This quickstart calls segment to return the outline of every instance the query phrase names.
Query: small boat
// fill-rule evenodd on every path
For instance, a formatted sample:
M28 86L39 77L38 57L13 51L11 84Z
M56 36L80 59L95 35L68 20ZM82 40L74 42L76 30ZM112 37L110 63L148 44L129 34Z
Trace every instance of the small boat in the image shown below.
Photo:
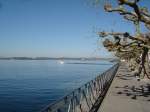
M64 61L62 60L59 61L60 64L64 64Z

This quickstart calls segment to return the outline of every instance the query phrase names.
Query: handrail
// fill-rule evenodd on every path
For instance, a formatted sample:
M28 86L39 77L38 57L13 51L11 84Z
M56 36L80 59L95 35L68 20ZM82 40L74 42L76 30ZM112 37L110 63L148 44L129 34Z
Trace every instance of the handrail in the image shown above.
M84 85L79 88L76 89L66 96L64 97L60 100L54 103L49 105L41 111L39 112L93 112L93 107L95 107L95 103L97 106L97 101L100 97L104 97L115 75L118 69L119 65L118 63L117 63L109 69L103 73L99 75L94 79L90 81ZM99 105L101 102L103 101L99 101Z

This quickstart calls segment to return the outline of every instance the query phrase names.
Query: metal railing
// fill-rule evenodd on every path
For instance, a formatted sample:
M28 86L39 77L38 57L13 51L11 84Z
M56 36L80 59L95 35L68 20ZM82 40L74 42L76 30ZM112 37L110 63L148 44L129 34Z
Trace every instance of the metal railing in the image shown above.
M116 73L119 66L119 64L116 64L109 69L92 80L81 87L75 90L71 93L66 96L60 100L54 103L49 105L40 112L97 112L95 111L99 109L97 109L100 105L107 92L108 89Z

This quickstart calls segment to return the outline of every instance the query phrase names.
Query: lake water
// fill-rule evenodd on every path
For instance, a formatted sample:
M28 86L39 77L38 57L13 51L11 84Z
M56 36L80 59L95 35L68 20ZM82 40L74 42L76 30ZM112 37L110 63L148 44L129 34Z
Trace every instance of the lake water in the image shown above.
M50 103L54 102L74 89L84 84L109 68L113 65L112 63L105 61L65 61L65 63L64 64L60 64L57 60L0 60L0 112L37 112ZM90 64L85 64L88 63Z

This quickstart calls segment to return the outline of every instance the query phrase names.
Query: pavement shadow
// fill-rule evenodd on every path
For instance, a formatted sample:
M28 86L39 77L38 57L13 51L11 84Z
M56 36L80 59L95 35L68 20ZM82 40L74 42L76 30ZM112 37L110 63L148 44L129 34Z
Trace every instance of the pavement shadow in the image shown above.
M141 85L138 87L125 85L124 87L120 87L116 86L115 88L119 89L120 90L116 93L119 95L122 95L127 96L132 99L135 100L136 100L141 97L146 98L147 101L150 101L150 84L144 84L146 85Z
M118 74L116 77L122 80L130 80L134 77L136 77L134 75L130 74L123 74L125 75Z

